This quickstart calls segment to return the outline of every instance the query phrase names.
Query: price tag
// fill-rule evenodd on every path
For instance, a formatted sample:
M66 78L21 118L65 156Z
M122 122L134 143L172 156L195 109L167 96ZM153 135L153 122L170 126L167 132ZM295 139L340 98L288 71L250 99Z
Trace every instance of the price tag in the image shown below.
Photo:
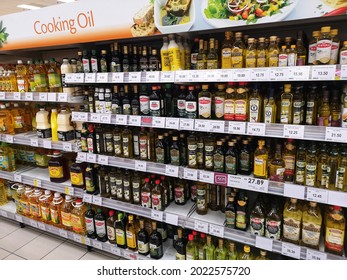
M197 71L192 71L190 72L190 76L189 81L192 82L196 82L203 81L204 79L204 72L199 70L195 70Z
M289 75L289 68L285 67L272 67L270 68L269 79L271 81L281 81L286 80Z
M141 81L141 72L129 72L129 83L140 83Z
M96 73L85 73L85 83L95 83L96 81Z
M29 101L33 101L33 92L26 92L25 95L25 100Z
M305 127L301 125L284 125L284 129L283 136L284 138L288 138L303 139L304 137L304 133Z
M241 82L245 81L249 81L250 79L250 69L234 69L233 72L234 72L233 75L233 80L236 81L241 81Z
M39 187L39 189L42 185L42 183L40 179L35 179L33 180L33 184L35 187Z
M151 214L151 219L159 221L161 221L162 223L163 219L163 212L161 211L157 211L152 209Z
M165 127L168 129L177 129L175 130L179 129L180 119L178 118L166 118L166 123Z
M198 170L194 169L186 168L184 168L184 176L183 174L184 179L195 181L199 180L198 179Z
M214 184L216 185L227 186L228 184L228 175L223 173L219 173L215 172L214 175Z
M46 93L47 95L47 101L52 102L56 102L57 100L57 93L55 92L50 92Z
M314 188L308 187L307 190L307 198L305 198L309 201L313 201L326 204L328 201L328 194L329 194L328 190Z
M340 77L341 75L341 80L347 80L347 65L341 65L341 72Z
M255 247L266 250L271 252L273 249L273 239L265 237L259 236L257 234L256 239Z
M179 167L180 166L169 165L165 165L165 173L167 176L174 177L178 177Z
M73 82L76 83L84 83L85 74L83 73L73 73Z
M99 155L98 158L98 163L102 165L108 165L109 161L109 157L104 155Z
M75 188L66 186L65 189L65 194L68 195L74 196L74 189Z
M176 71L175 76L175 81L178 82L188 82L189 80L189 71Z
M23 217L20 215L16 214L15 217L16 221L20 222L18 223L23 223Z
M218 71L217 80L219 81L226 82L233 81L233 71L231 70L220 70Z
M97 249L102 250L102 243L98 241L94 240L92 240L92 246Z
M210 131L210 121L206 120L196 119L195 122L195 130L200 131Z
M60 229L59 230L59 235L62 237L67 239L68 237L68 232L66 230Z
M87 162L92 163L97 163L97 155L95 154L88 153L87 156Z
M35 228L39 227L38 226L37 222L33 220L30 220L30 226L34 227Z
M153 117L152 120L152 127L161 128L165 128L165 122L166 118L164 117Z
M9 143L13 143L14 141L14 136L10 135L5 135L5 142Z
M90 205L93 201L93 196L88 194L83 194L83 202L88 203L90 203Z
M126 250L122 251L124 252L124 258L128 259L129 260L137 260L137 256L133 253L130 251Z
M14 92L13 95L13 99L16 100L21 100L22 93L18 92Z
M268 191L268 186L269 182L268 180L253 178L244 178L244 179L248 185L249 188L253 190L258 192L262 192L267 193Z
M228 127L228 132L232 134L246 134L246 122L238 122L230 121Z
M294 81L303 80L309 80L310 78L310 66L297 66L295 67L290 67L289 69L289 73L288 80L296 80Z
M242 182L242 177L235 175L233 175L229 174L228 177L228 186L230 187L239 188L242 186L243 180Z
M108 83L109 81L109 73L97 73L96 79L97 83Z
M79 115L79 119L77 120L84 122L88 122L88 113L84 112L80 112Z
M73 74L74 76L74 73L66 73L65 76L65 80L64 80L66 84L73 83L74 81L73 77L74 78Z
M77 159L79 161L83 162L87 161L87 154L83 152L78 152L76 160Z
M343 128L331 127L326 127L326 131L325 138L326 141L335 142L347 142L347 129Z
M215 225L214 224L210 224L209 227L209 234L215 236L222 238L224 238L224 227Z
M124 81L124 73L122 72L118 72L116 73L112 73L111 82L114 83L123 83Z
M197 232L209 233L209 225L208 223L196 220L194 226L194 230L199 231Z
M109 124L111 123L111 114L101 114L100 117L100 123Z
M147 170L147 162L143 161L137 161L136 159L135 164L135 170L137 171L141 171L146 172Z
M44 102L46 102L48 100L48 96L47 93L43 92L40 92L39 95L39 101Z
M347 194L346 192L336 191L329 191L328 202L328 204L333 205L338 205L343 207L347 207Z
M33 147L38 147L39 145L39 143L38 138L34 137L35 138L31 138L30 141L30 145Z
M44 230L42 231L46 231L46 227L44 223L37 223L39 229Z
M213 82L217 81L217 71L215 70L210 70L208 71L203 71L205 72L204 77L205 81Z
M199 170L199 181L202 182L213 184L214 184L214 172Z
M213 132L220 133L224 133L225 131L225 122L223 121L210 121L210 130Z
M116 124L121 125L127 125L128 120L128 116L126 115L116 115Z
M100 114L96 113L91 113L91 122L98 123L100 123L101 118Z
M248 135L259 136L265 136L265 131L266 125L263 123L248 123L247 126L247 133Z
M72 152L72 144L67 142L65 143L63 143L63 151L70 152Z
M0 92L0 98L1 100L5 100L6 98L6 93L4 92Z
M121 256L121 249L116 247L115 245L111 245L111 253L117 255L117 256Z
M73 234L73 240L78 243L82 243L82 236L78 234Z
M312 66L312 80L335 80L336 66L337 65L329 65L325 66Z
M161 74L160 81L162 82L173 83L175 80L175 72L173 71L163 71L165 72L161 72Z
M291 244L284 242L282 242L282 247L281 254L283 255L297 259L300 259L301 251L301 250L300 246L294 245L295 244Z
M327 254L322 252L317 251L315 250L307 249L306 260L327 260Z
M151 72L150 70L150 72L146 72L146 82L151 83L156 83L160 81L160 72L156 71Z
M284 184L284 196L287 197L301 199L305 199L305 190L306 190L304 186L293 184L286 184L288 183Z
M0 210L0 215L6 218L8 217L8 215L6 211L2 210Z
M168 213L165 214L166 218L165 220L167 224L178 226L178 216L174 214Z
M22 183L22 175L20 174L16 174L15 172L14 177L14 181L20 183Z
M67 93L58 93L57 97L58 95L58 102L68 102L68 98Z
M97 205L102 206L102 197L98 196L93 196L93 204Z
M71 121L79 121L79 112L72 112L71 119Z
M252 70L251 68L250 80L253 81L268 81L269 79L269 69L267 68L253 68Z
M195 120L193 119L187 119L181 118L179 122L180 122L179 127L180 130L194 130L194 128Z
M136 126L141 126L141 116L129 116L129 125Z

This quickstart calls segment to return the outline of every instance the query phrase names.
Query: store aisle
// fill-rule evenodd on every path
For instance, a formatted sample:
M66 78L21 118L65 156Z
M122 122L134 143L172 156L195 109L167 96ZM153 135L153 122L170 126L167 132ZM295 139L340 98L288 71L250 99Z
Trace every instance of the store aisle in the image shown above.
M11 221L7 219L0 217L0 259L9 260L37 260L41 259L46 260L124 260L124 259L93 249L93 252L88 252L86 246L80 245L69 240L49 234L27 226L21 229L17 222Z

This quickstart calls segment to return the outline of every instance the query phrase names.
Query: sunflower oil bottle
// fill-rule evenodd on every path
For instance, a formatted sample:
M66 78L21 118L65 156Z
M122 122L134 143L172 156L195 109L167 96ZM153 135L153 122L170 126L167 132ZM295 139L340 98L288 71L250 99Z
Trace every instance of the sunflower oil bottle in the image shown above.
M71 213L73 209L73 199L70 195L66 195L65 198L65 200L62 205L60 214L61 216L62 228L66 230L72 230L71 215Z
M41 189L36 188L29 198L30 212L31 218L40 221L41 219L41 211L39 203L39 199L43 192Z
M21 93L30 91L29 90L29 82L27 74L28 70L27 66L23 64L23 61L18 59L16 67L17 79L17 86L18 92L22 92Z
M22 133L28 131L27 127L25 123L25 114L23 109L19 107L19 104L14 102L13 107L10 111L11 115L12 115L14 123L14 130L15 134Z
M14 122L13 117L8 109L5 108L7 107L3 104L0 104L0 133L10 134L14 134L15 133L14 126Z
M71 221L72 231L78 234L85 235L86 233L86 225L84 217L84 213L87 211L87 207L86 206L82 201L82 199L77 199L73 204L74 207L72 211L71 212Z
M49 91L52 92L62 92L62 84L60 70L57 66L56 62L54 58L51 58L49 62L49 65L47 71L48 81Z
M49 91L48 88L47 73L42 61L36 61L35 63L35 67L33 70L34 81L35 85L35 90L33 91L40 92L47 92Z
M4 182L4 180L0 179L0 206L3 205L7 204L8 200L7 199L7 193L6 188Z
M44 194L41 196L40 197L39 202L40 200L40 205L42 220L42 222L49 224L51 223L50 204L53 199L53 195L51 191L49 190L45 190Z
M49 208L50 212L51 220L52 225L59 227L63 226L62 225L61 212L62 206L64 202L64 198L62 197L60 193L54 193L54 196L51 202L50 203Z
M22 204L23 210L23 215L27 217L30 217L30 206L29 199L31 195L33 192L33 188L31 187L26 187L25 190L24 194L22 195L20 203Z

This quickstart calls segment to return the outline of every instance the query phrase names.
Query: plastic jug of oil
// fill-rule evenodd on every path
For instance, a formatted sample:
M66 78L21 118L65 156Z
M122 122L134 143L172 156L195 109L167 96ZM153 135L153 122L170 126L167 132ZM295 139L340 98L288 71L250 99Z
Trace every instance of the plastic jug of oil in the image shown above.
M49 171L50 179L51 182L60 183L65 182L69 177L68 164L66 160L59 151L54 151L52 156L48 163L48 167Z
M48 79L49 85L49 91L52 92L62 92L62 84L61 79L60 70L57 66L56 62L54 58L51 58L49 62L49 66L47 70Z
M84 179L86 167L86 164L84 163L76 163L78 162L74 163L70 166L70 178L72 187L80 188L84 189L85 185Z
M14 202L15 200L16 209L16 213L19 214L23 215L23 206L21 202L23 196L25 191L25 189L24 185L16 183L11 185L11 189L15 192L13 196Z
M71 124L71 113L66 110L66 108L62 108L60 112L57 117L57 121L58 127L57 132L58 130L58 139L61 141L70 141L75 139L75 133L74 128Z
M30 217L30 207L29 198L30 196L33 192L33 188L29 187L26 187L25 190L24 194L23 194L21 199L21 203L23 207L23 214L28 217Z
M10 171L10 168L9 157L7 149L2 145L0 147L0 170L9 171Z
M39 221L40 219L41 221L41 215L40 204L39 206L40 201L39 200L43 193L44 192L40 189L36 188L29 198L30 212L31 218L32 218Z
M35 152L35 158L36 166L40 168L47 168L48 166L49 157L48 156L47 150L42 148L37 148Z
M9 110L7 110L5 105L1 103L0 108L0 133L10 134L14 134L14 123L13 118Z
M40 108L40 109L36 114L36 126L37 136L40 138L50 138L52 137L51 126L49 122L49 112L44 109L46 108Z
M26 65L24 65L22 60L18 60L17 63L16 68L17 78L17 82L18 92L28 92L29 90L29 81L27 75L27 73L28 69Z
M85 235L86 233L86 225L84 217L84 213L87 211L87 207L86 206L82 201L82 199L78 198L73 204L74 207L71 213L71 223L73 232L77 233L78 234Z
M8 200L7 199L7 190L6 188L3 180L0 180L0 205L4 205L7 204Z
M63 203L61 207L61 218L62 228L64 228L66 230L72 230L71 218L71 214L73 207L72 202L73 204L73 199L70 195L66 195L65 197L65 201Z
M45 223L49 224L51 223L50 204L53 199L53 195L51 191L49 190L45 190L44 194L40 196L39 200L41 212L42 220Z
M60 193L54 193L54 197L50 204L50 209L51 221L52 225L59 227L61 227L62 223L61 218L61 209L64 202L64 198L62 197Z
M14 103L13 106L13 107L10 111L14 121L14 130L15 134L22 133L27 131L27 127L25 124L24 110L23 109L19 107L18 103Z

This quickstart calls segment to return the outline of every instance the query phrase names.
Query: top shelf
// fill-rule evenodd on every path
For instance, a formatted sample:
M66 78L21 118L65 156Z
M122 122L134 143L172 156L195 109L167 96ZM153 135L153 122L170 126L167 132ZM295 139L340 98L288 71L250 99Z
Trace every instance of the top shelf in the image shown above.
M261 82L284 81L330 81L347 80L347 65L321 65L319 66L307 66L285 67L249 68L233 69L190 70L170 71L136 72L94 73L76 73L66 74L65 78L65 82L71 84L88 84L139 83L183 83L206 82Z

